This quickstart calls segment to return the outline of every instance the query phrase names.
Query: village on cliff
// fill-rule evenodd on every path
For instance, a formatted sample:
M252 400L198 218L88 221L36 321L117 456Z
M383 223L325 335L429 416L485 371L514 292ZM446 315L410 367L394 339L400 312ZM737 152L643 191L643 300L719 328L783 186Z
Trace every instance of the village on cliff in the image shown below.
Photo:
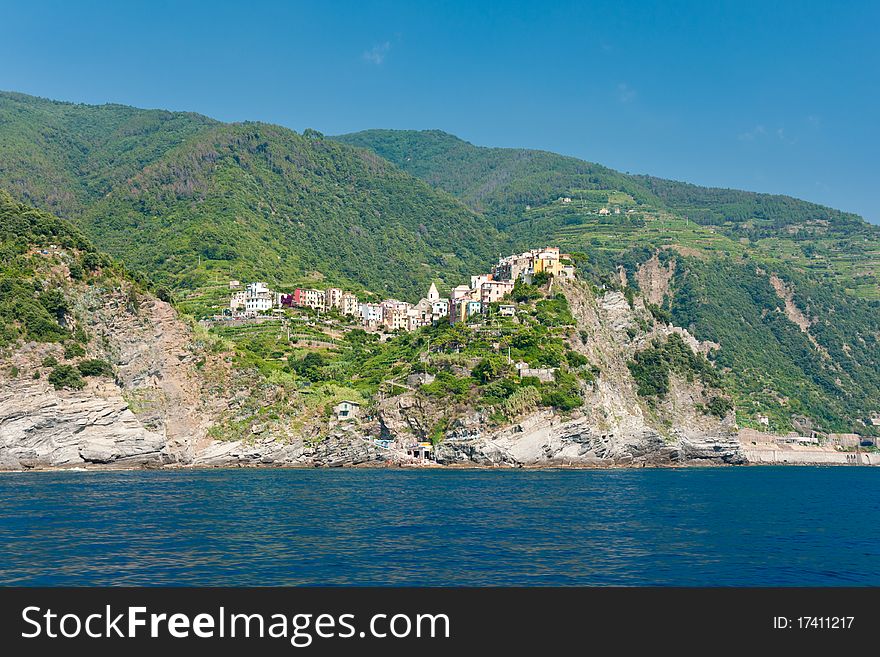
M446 318L452 323L465 321L487 312L490 304L500 303L498 311L502 316L512 316L515 311L514 305L501 303L512 291L517 278L530 284L534 277L542 274L564 279L574 278L574 267L568 254L560 253L559 247L546 247L500 258L490 273L470 276L470 284L453 287L448 298L441 297L435 284L431 284L427 296L415 304L391 298L376 302L361 302L354 293L335 287L320 289L297 288L288 293L273 290L264 282L251 282L244 285L235 279L228 283L232 293L228 311L233 319L246 319L282 311L287 308L308 308L321 312L336 311L357 321L367 330L413 331Z

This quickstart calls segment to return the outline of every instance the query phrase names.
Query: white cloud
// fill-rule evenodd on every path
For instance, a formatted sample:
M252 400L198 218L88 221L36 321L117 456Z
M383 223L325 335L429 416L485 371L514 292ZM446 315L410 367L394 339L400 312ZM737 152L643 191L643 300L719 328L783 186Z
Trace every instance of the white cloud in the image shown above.
M617 85L617 97L619 102L624 103L628 103L634 100L637 96L637 91L624 82L622 82Z
M388 40L384 42L376 45L369 50L363 52L362 57L367 62L377 65L382 65L391 48L391 44Z
M741 133L736 138L741 141L753 141L757 139L766 135L766 130L765 126L759 124L752 129L748 131Z

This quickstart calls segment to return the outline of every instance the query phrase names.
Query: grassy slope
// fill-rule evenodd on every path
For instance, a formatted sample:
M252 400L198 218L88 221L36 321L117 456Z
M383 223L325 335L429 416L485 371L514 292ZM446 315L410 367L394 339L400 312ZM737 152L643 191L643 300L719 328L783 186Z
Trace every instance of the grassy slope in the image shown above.
M562 242L569 249L586 251L595 247L614 255L626 250L633 241L644 245L680 244L700 250L737 252L740 244L765 259L783 261L839 283L855 296L880 300L880 228L863 222L858 216L789 197L723 189L708 188L646 176L627 175L596 164L541 151L478 147L440 131L371 130L337 137L340 141L369 149L433 185L456 195L504 230L516 247L542 240ZM592 213L604 206L636 210L641 218L662 220L642 226L614 216L604 220ZM572 196L573 203L566 206L555 201L561 196Z

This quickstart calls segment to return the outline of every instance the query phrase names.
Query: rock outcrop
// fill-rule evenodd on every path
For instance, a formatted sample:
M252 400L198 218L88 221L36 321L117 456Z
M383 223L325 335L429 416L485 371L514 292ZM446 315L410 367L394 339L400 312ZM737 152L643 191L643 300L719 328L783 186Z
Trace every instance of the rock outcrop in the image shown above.
M159 465L168 461L165 436L147 430L129 408L117 385L110 383L93 384L80 391L56 391L42 380L15 379L5 382L0 393L0 469L21 469L55 467L81 467L89 465L114 466L136 466Z
M543 466L625 466L712 463L738 464L746 461L735 435L729 432L721 432L717 435L676 435L666 440L658 432L647 429L638 434L618 435L597 430L587 418L564 420L550 412L534 414L513 426L498 432L480 436L448 439L438 447L438 460L442 463L474 463L482 465Z

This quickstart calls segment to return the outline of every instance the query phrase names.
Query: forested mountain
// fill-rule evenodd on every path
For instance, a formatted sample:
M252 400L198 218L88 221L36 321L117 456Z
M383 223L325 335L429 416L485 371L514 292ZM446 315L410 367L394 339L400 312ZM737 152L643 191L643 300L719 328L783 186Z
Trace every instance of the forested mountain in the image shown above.
M434 278L454 285L497 249L498 238L482 219L448 194L437 191L376 156L323 138L313 130L301 135L282 127L259 124L222 124L198 115L136 109L112 105L97 107L59 103L6 92L0 98L0 185L22 200L71 219L99 246L159 282L187 292L221 278L265 279L273 284L332 283L415 299Z
M74 217L117 184L122 183L145 166L161 157L166 151L198 133L219 123L199 114L154 110L145 110L119 105L94 106L49 100L16 93L0 92L0 185L21 200L43 208L63 217Z

